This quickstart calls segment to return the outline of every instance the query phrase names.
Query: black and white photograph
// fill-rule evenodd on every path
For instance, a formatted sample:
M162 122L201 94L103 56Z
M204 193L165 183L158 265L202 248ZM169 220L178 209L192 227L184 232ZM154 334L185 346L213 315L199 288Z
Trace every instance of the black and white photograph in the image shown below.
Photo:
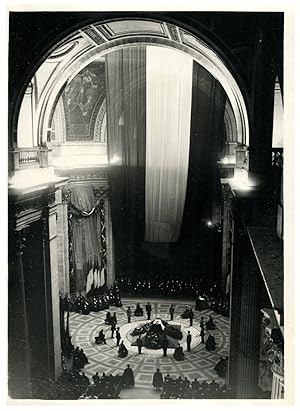
M98 400L131 400L190 400L199 408L207 401L251 400L266 404L290 404L294 391L293 379L286 376L293 371L293 296L287 298L286 289L293 286L293 269L286 269L285 241L291 242L284 215L291 212L285 189L293 190L294 177L285 179L286 143L293 135L287 131L285 98L288 94L286 66L287 11L283 10L201 10L201 4L194 10L145 11L127 10L85 10L83 1L82 8L12 8L7 10L8 32L8 265L7 290L8 299L7 394L10 401L42 400L44 404L69 400L88 405Z

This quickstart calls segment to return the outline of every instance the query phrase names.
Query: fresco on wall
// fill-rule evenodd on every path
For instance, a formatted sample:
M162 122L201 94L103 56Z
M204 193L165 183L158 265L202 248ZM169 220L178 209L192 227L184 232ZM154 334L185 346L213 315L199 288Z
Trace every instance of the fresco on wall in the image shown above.
M95 124L98 112L105 99L105 67L104 62L93 62L86 67L73 78L67 85L63 93L63 97L66 119L66 141L93 141Z

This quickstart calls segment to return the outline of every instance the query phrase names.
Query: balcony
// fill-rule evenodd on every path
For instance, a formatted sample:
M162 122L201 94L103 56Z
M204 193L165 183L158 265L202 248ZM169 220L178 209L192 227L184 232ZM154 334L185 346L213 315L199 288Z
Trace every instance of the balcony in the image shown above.
M48 167L48 160L49 148L45 147L30 147L26 148L16 148L10 151L9 154L10 158L13 160L12 162L14 170L15 171L22 169L39 167L44 168Z

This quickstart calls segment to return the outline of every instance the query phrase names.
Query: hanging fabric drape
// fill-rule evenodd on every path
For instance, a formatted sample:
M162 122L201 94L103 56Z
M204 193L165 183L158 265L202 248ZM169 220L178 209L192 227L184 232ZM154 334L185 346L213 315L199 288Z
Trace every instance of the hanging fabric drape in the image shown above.
M111 189L112 222L115 250L115 259L116 265L122 260L126 260L126 265L130 264L130 254L126 248L129 243L135 240L142 239L144 234L144 212L145 176L146 102L146 48L142 45L138 45L111 52L106 57L106 82L107 136L109 167L109 181Z
M145 235L145 241L154 242L176 242L180 232L186 193L189 151L191 107L192 83L192 60L190 56L167 48L148 46L147 51L147 103L146 173L145 218L146 222Z
M98 213L91 212L95 206L95 200L92 186L79 185L72 187L71 195L71 204L83 213L84 216L73 214L73 254L76 289L79 292L88 292L92 287L93 284L95 289L98 284L94 284L94 272L101 269L101 237L97 230L98 224L97 220L99 217Z
M188 179L186 201L183 223L184 237L189 236L194 236L196 242L199 238L199 230L194 228L201 226L201 219L211 217L213 192L212 191L216 186L217 158L217 154L219 139L222 139L224 130L224 115L226 99L226 94L221 84L205 69L197 63L193 62L192 106L191 119L190 144Z

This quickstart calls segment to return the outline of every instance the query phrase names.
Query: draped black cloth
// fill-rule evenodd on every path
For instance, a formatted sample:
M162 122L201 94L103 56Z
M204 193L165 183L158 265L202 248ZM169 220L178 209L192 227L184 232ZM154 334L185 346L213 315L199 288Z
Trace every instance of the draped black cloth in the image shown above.
M111 190L112 223L115 246L115 254L116 272L118 272L120 264L125 261L128 266L135 255L126 246L132 246L135 241L142 240L144 236L145 216L145 163L146 121L146 47L142 45L121 49L110 53L106 57L106 87L107 109L107 137L109 166L109 182Z
M87 275L91 269L101 269L101 235L98 228L100 225L98 212L94 212L96 204L92 186L88 185L80 185L76 186L73 186L71 192L71 205L75 207L81 214L73 214L72 223L73 237L73 254L75 281L75 287L77 292L83 293L86 291Z
M191 119L189 163L187 189L183 225L181 235L192 240L199 237L199 230L201 219L211 217L212 205L212 201L215 194L217 178L217 162L218 146L223 139L224 129L224 115L226 99L226 94L222 86L207 70L194 61L193 65L192 106ZM198 226L198 230L194 229Z

